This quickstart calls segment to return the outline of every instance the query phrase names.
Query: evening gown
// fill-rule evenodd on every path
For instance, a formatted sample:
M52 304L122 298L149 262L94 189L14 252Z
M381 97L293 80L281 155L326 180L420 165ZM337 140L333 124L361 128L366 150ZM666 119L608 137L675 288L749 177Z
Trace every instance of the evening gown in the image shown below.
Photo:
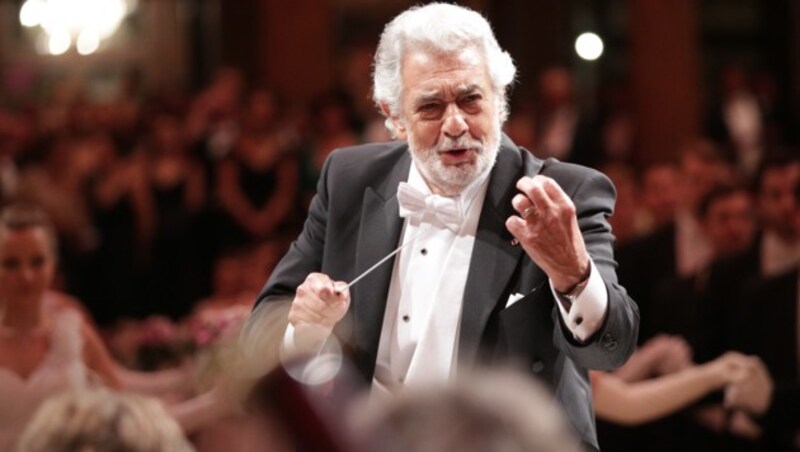
M78 312L71 310L61 310L53 314L53 327L50 338L51 347L37 368L26 378L7 368L0 367L0 422L0 451L12 450L14 443L41 404L49 397L65 391L83 389L87 387L89 379L89 373L82 359L83 339L81 332L82 318Z

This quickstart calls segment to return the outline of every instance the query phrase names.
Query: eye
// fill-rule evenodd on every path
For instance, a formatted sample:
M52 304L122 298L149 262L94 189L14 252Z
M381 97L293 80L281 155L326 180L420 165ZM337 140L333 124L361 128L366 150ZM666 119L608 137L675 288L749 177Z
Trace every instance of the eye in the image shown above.
M42 267L45 263L46 260L44 256L36 256L32 259L31 263L33 267L38 268Z
M422 119L427 120L435 120L442 116L444 109L442 102L425 102L418 105L416 110L416 114Z
M480 112L482 105L481 100L482 102L483 96L479 93L472 93L466 95L459 99L459 107L463 109L466 112L471 114Z
M474 103L480 100L481 100L482 96L481 95L476 93L477 94L472 94L465 96L462 100L463 103Z
M18 259L14 258L7 258L2 260L2 267L7 270L14 270L19 268L20 266L20 262Z
M434 111L438 108L438 104L434 103L427 103L423 104L418 107L418 111L423 112L430 112Z

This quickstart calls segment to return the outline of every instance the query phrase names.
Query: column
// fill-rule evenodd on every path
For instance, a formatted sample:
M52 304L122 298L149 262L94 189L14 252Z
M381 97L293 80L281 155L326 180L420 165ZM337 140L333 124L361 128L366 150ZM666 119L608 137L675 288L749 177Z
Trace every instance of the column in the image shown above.
M333 46L331 7L328 0L264 0L261 7L262 25L260 30L262 46L260 70L262 80L269 86L287 98L308 99L332 87L334 83Z
M630 12L631 72L634 108L639 127L639 161L645 162L674 157L680 145L698 134L701 130L701 98L700 39L698 31L698 12L695 0L630 0L629 4Z

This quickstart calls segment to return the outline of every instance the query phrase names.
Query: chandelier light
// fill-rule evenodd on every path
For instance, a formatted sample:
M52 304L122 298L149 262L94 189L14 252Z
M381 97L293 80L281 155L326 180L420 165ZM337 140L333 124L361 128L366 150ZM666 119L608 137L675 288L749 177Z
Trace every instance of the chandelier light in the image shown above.
M88 55L97 51L103 41L114 34L124 19L136 5L132 0L26 0L20 9L19 16L20 24L31 29L36 27L45 34L49 54L58 55L66 52L74 45L80 55Z

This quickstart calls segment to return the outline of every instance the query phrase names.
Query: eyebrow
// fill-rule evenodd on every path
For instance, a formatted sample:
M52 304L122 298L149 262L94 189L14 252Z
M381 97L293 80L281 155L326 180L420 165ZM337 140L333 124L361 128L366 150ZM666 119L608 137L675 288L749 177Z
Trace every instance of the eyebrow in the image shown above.
M460 95L469 94L474 92L478 92L482 93L483 92L480 86L476 84L469 84L471 85L461 86L456 89L456 94L460 96Z
M433 90L429 91L423 92L417 96L414 102L417 105L423 104L428 102L441 100L442 97L441 90ZM456 96L461 96L472 93L477 92L483 93L483 91L478 84L471 84L467 85L463 85L456 88Z

